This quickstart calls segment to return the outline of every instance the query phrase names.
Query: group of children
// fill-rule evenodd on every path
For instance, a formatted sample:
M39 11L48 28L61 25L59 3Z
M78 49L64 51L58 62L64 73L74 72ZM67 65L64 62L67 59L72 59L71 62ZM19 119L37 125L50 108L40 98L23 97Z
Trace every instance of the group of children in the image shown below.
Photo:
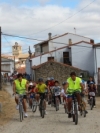
M67 82L63 82L62 85L62 87L60 87L59 82L54 80L53 76L52 78L46 81L46 85L47 85L51 93L51 88L52 90L55 86L56 87L60 88L60 92L61 91L59 96L60 104L61 102L61 96L63 99L63 103L66 102L67 102L67 96L64 91L66 88L67 90L66 85L67 87ZM87 86L88 94L88 98L89 100L91 95L93 98L93 103L95 108L95 101L96 87L95 83L91 77L90 78L88 82L87 80ZM29 84L28 90L30 99L30 104L31 102L32 97L33 99L33 93L37 93L38 91L36 87L37 84L34 82L30 81ZM48 93L49 97L50 99L50 96Z

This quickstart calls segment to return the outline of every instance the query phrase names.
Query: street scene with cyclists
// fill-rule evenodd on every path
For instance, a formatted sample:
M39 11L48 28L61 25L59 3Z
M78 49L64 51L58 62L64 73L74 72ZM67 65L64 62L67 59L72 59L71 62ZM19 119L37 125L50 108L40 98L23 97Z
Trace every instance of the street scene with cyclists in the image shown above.
M0 133L67 133L100 133L100 61L100 13L100 0L66 0L19 0L21 1L16 0L12 1L13 0L0 0L0 54L1 55L0 60L0 107Z

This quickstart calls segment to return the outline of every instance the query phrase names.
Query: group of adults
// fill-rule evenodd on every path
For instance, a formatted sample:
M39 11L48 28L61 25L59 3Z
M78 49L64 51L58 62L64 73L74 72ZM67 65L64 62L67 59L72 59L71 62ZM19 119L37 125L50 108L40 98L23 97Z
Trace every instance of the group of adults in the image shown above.
M17 79L14 81L13 86L13 94L23 94L24 96L23 104L25 116L26 117L28 116L27 112L27 108L26 103L27 95L24 93L28 92L28 94L30 94L34 92L36 94L35 97L37 100L38 103L39 101L39 99L41 95L42 95L44 99L46 98L45 95L46 92L48 92L49 98L50 99L52 89L58 88L57 87L61 89L61 95L59 97L60 103L61 101L61 96L63 96L65 100L65 102L67 98L68 110L68 118L71 118L71 110L73 95L75 93L79 106L81 103L81 98L82 100L81 94L85 95L86 89L85 91L84 83L82 79L82 76L81 78L77 76L75 72L71 72L68 79L64 82L63 81L62 86L60 86L59 81L55 80L52 76L50 79L49 77L45 83L42 78L39 78L37 82L37 83L30 81L29 83L24 77L23 79L23 75L19 73L17 76ZM90 93L94 98L94 107L95 105L95 94L97 89L94 81L92 77L91 76L87 82L88 98L90 98ZM19 97L15 96L15 100L17 105L17 110L18 108L18 98ZM45 102L45 114L47 114L46 109L46 99ZM33 99L32 95L29 95L30 100L32 97Z

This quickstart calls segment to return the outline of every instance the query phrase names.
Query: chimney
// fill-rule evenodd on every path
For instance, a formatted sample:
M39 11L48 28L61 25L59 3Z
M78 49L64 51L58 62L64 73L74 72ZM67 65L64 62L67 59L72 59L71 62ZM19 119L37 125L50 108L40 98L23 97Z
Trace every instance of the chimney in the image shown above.
M49 40L51 40L52 33L48 33Z

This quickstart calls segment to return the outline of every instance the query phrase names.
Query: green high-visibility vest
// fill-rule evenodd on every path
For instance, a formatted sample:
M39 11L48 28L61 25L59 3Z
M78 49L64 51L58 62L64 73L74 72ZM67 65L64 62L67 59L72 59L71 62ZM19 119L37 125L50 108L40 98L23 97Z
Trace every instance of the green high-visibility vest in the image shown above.
M81 93L81 88L80 83L82 83L82 80L78 77L77 76L75 81L74 82L70 76L70 78L69 77L67 81L69 85L69 86L67 90L67 92L72 93L76 91L80 91Z
M26 79L22 79L21 83L17 78L14 82L15 82L16 88L16 92L19 94L24 94L26 90L26 86L27 80Z

